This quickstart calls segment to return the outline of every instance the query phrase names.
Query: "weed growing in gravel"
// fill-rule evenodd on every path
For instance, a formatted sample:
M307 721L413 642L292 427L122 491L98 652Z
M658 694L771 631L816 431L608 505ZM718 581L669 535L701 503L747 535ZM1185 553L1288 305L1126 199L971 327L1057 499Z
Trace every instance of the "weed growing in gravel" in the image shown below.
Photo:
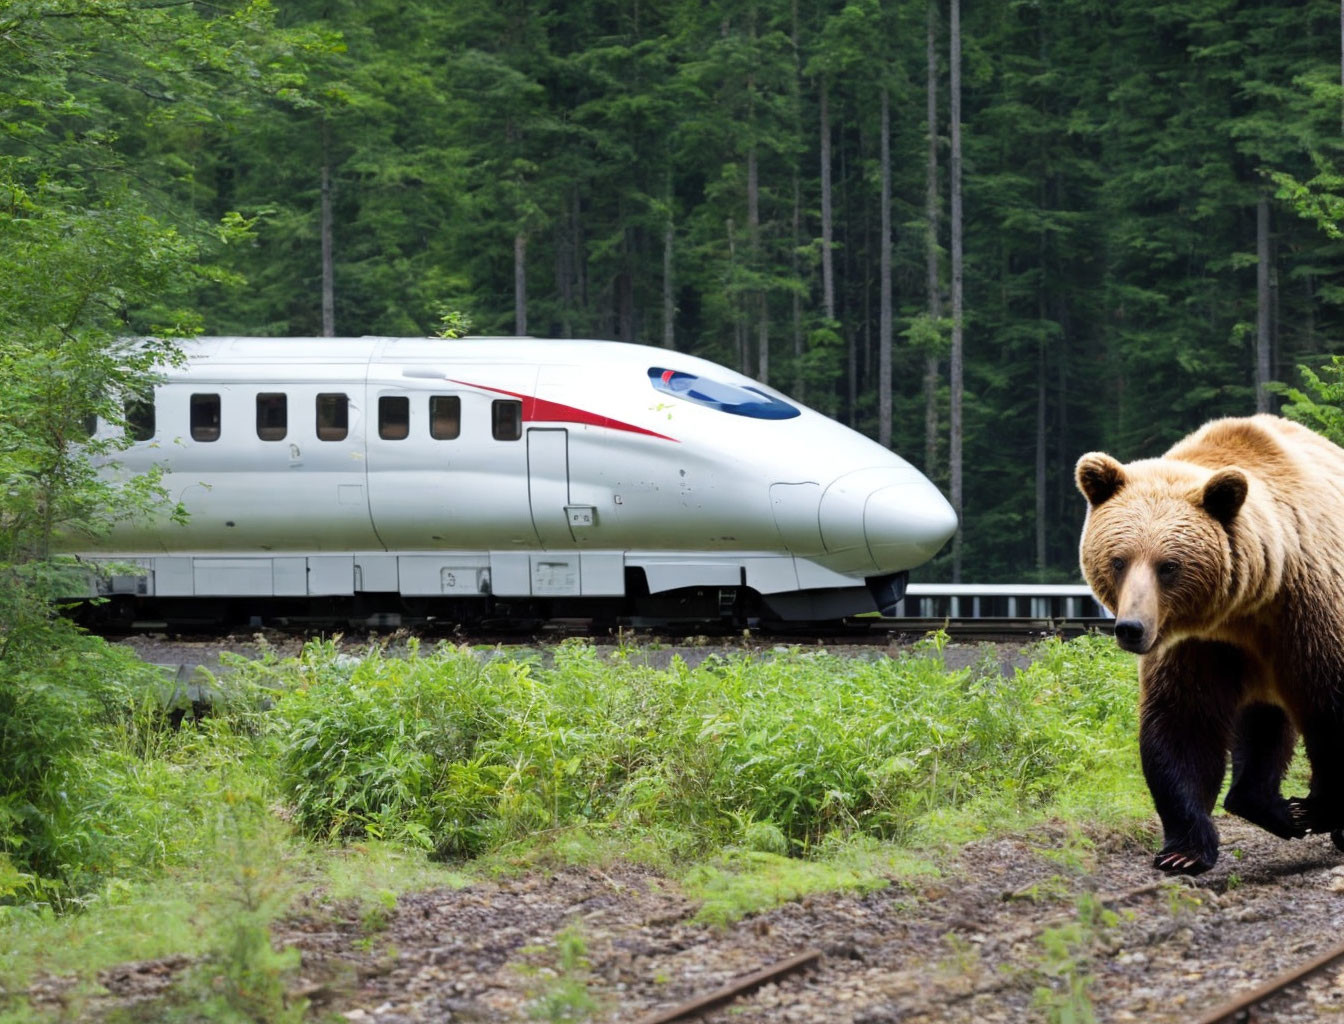
M300 963L297 949L275 950L271 942L270 922L290 901L293 879L287 868L283 842L264 806L245 792L226 787L207 823L217 854L199 913L205 944L203 954L163 998L130 1012L130 1019L165 1021L267 1022L271 1024L297 1024L305 1018L306 1002L287 998L287 985Z
M1035 1003L1050 1024L1093 1024L1096 1020L1089 992L1092 981L1091 968L1099 950L1108 940L1119 919L1118 915L1104 907L1094 894L1084 894L1078 899L1076 920L1059 927L1048 929L1039 936L1043 949L1037 968L1043 982L1034 990Z
M695 919L709 924L726 925L751 913L817 892L842 891L867 892L887 885L893 877L909 878L921 873L933 873L934 869L929 865L874 853L867 857L856 855L816 861L784 857L773 853L739 850L729 850L683 873L682 883L687 895L702 905Z
M599 1008L599 1004L589 993L586 980L589 963L587 957L587 945L581 930L577 925L570 925L556 934L553 953L555 966L551 971L551 976L541 987L541 991L529 1007L529 1016L533 1019L565 1024L589 1019Z

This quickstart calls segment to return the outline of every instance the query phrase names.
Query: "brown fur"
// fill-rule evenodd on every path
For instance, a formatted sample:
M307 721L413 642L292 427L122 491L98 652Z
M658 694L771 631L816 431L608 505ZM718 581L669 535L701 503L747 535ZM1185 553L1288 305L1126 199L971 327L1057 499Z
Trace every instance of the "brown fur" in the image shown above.
M1264 415L1213 421L1172 447L1164 456L1123 465L1101 452L1082 456L1075 476L1090 505L1079 551L1084 576L1104 605L1116 614L1116 635L1122 646L1141 655L1144 768L1168 834L1158 866L1171 870L1204 870L1216 856L1216 835L1206 821L1230 748L1234 757L1234 786L1227 805L1281 835L1344 828L1344 749L1344 691L1344 450L1296 423ZM1278 783L1291 752L1291 730L1302 731L1313 766L1312 794L1293 805L1278 796Z

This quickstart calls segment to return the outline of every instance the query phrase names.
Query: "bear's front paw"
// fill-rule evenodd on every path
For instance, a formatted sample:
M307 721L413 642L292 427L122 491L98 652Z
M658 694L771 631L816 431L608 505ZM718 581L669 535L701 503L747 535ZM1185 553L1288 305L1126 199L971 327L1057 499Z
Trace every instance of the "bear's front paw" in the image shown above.
M1344 814L1336 801L1326 801L1314 796L1303 798L1290 798L1288 802L1293 821L1303 834L1317 834L1344 830Z
M1178 828L1171 827L1174 823L1166 823L1164 830L1164 845L1154 859L1153 866L1162 871L1174 874L1192 875L1201 874L1214 866L1218 858L1219 848L1219 837L1211 819L1205 818L1180 823Z
M1218 833L1214 829L1214 822L1209 821L1202 826L1197 825L1174 836L1168 833L1167 840L1153 861L1153 867L1175 875L1200 875L1218 863Z
M1190 875L1200 874L1212 868L1216 862L1217 856L1216 850L1210 855L1197 854L1185 850L1165 848L1154 857L1153 866L1158 869L1171 874Z

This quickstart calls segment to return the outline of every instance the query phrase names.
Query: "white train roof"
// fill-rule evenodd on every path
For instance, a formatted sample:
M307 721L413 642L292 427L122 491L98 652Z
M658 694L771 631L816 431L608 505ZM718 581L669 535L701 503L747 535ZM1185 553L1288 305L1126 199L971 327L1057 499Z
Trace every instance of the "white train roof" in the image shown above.
M746 380L750 379L716 363L673 350L622 342L581 339L541 339L525 337L475 337L452 339L368 336L356 338L290 337L218 337L189 338L176 342L195 370L207 366L303 365L317 367L334 364L431 363L438 362L483 364L547 365L636 364L642 367L663 362L703 371L713 368L716 374ZM179 375L170 368L169 378Z

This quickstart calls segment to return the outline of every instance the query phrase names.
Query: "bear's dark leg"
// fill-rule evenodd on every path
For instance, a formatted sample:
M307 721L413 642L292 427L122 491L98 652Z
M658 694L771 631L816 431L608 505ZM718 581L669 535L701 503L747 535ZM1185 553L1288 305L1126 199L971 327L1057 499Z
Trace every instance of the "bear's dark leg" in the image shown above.
M1277 706L1254 702L1243 708L1237 718L1232 749L1232 782L1224 802L1227 811L1243 818L1281 838L1298 838L1306 833L1293 818L1291 804L1280 793L1281 781L1293 754L1296 735L1285 712Z
M1200 874L1213 866L1218 857L1218 836L1210 815L1224 776L1235 711L1242 687L1243 664L1234 650L1223 645L1188 640L1161 654L1145 656L1141 666L1143 693L1140 730L1140 751L1144 774L1164 829L1164 845L1153 861L1155 867L1171 873Z

